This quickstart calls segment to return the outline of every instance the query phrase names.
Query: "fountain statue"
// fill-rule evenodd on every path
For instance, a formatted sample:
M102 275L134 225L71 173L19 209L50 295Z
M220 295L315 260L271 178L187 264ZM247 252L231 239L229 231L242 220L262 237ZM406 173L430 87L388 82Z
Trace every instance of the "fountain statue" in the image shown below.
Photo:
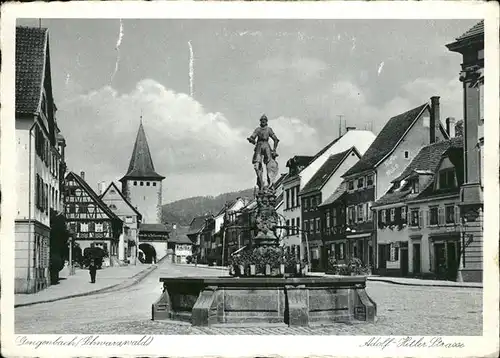
M276 192L273 184L278 173L277 150L279 140L268 124L267 116L262 115L259 126L247 140L255 146L252 162L256 174L257 184L255 218L245 230L255 233L249 246L233 255L229 267L230 276L212 277L162 277L163 291L161 296L152 306L152 320L175 320L190 321L193 325L204 326L243 323L280 323L292 326L305 326L357 320L374 321L376 314L376 305L365 291L366 276L329 276L321 277L307 275L307 264L300 261L295 252L285 252L279 244L277 228L286 228L279 225L279 218L276 209ZM269 142L270 137L274 144L272 150Z

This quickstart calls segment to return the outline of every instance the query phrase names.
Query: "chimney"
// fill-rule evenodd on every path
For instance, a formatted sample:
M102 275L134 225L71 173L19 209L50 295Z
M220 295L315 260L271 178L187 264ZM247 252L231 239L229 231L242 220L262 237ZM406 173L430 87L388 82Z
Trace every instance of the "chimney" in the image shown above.
M433 96L432 98L431 96L430 127L430 142L431 144L436 142L436 128L439 124L440 118L440 109L439 96Z
M447 118L446 119L446 130L450 138L454 138L456 136L455 129L456 121L454 117L449 117Z
M355 130L357 128L355 127L346 127L346 130L347 132L351 130Z
M80 172L80 176L84 181L85 179L85 172L83 171Z

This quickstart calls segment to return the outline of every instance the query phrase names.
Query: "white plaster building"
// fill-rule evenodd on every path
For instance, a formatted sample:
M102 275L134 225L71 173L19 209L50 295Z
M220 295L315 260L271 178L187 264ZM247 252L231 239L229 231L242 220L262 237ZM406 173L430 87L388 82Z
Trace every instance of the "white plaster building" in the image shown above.
M48 30L41 28L16 27L16 78L15 89L16 101L15 105L16 151L16 176L17 208L15 224L15 293L31 293L41 290L50 284L49 265L50 225L51 215L62 211L62 186L65 169L64 158L65 141L60 133L55 116L56 108L53 97L52 88Z

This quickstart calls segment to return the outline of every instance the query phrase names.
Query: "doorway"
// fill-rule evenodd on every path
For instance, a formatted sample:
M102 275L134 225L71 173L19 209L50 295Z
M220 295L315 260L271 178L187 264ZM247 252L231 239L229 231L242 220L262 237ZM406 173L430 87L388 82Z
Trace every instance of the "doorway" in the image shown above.
M408 275L408 249L407 247L405 248L400 248L401 255L400 259L401 271L402 276L404 277Z
M458 246L456 242L452 241L449 241L446 243L447 245L447 280L450 280L455 281L457 277L458 267L459 263L457 246Z
M383 244L379 244L378 247L378 268L381 269L386 269L387 253L387 248L386 250L387 245Z
M434 246L434 267L437 278L444 279L446 276L446 249L444 241L439 243L435 243Z
M413 273L416 274L420 274L421 272L421 244L419 243L414 243L413 246L413 261L412 259L413 265Z

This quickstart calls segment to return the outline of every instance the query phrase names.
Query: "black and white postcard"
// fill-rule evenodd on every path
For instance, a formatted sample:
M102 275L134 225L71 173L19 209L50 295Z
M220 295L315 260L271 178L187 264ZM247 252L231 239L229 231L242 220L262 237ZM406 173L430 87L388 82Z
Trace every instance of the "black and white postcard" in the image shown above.
M434 356L453 357L498 356L499 110L499 29L498 4L483 2L123 2L13 3L2 6L1 131L1 348L4 356L298 356Z

